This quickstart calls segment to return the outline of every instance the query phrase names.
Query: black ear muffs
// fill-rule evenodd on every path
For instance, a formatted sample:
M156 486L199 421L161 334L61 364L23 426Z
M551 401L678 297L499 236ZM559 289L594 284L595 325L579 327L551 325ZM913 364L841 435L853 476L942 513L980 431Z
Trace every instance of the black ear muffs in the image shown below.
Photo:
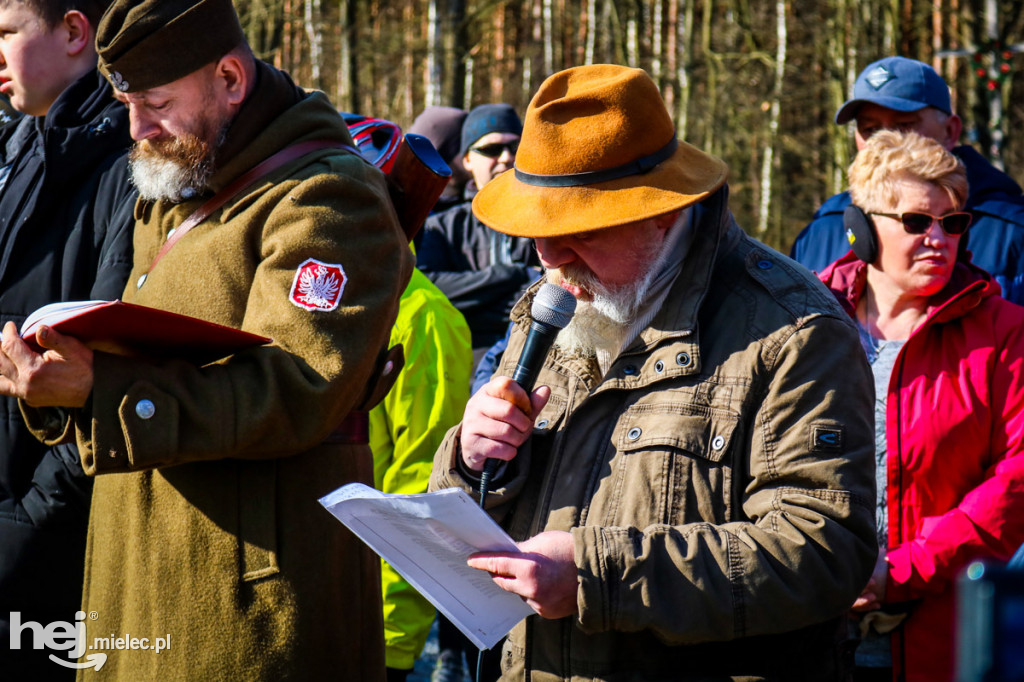
M861 260L867 263L872 263L878 256L878 243L876 230L872 220L860 207L851 204L844 210L843 221L847 239L855 255Z

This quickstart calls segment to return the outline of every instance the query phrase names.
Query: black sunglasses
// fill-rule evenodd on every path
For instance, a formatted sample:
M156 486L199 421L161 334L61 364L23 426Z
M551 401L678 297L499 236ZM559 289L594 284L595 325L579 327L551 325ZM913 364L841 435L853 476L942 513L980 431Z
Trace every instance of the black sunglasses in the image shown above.
M934 221L938 221L942 229L946 234L955 236L965 234L972 221L972 214L965 212L955 212L946 214L942 216L934 216L930 214L921 212L905 212L901 214L874 212L871 214L899 220L908 234L919 235L926 233Z
M483 145L479 147L472 147L470 150L488 158L499 158L506 149L510 155L515 155L519 146L519 140L506 143L494 143Z

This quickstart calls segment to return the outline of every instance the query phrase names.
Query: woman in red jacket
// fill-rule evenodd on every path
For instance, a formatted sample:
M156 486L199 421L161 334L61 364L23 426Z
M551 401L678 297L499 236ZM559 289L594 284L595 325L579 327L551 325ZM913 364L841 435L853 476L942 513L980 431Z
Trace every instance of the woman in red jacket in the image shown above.
M857 650L857 680L896 680L938 682L954 678L955 634L955 579L968 562L977 558L1008 559L1024 538L1024 309L1000 298L998 285L986 273L957 258L971 216L961 211L968 192L964 166L938 143L913 133L882 131L873 135L850 168L852 205L844 218L854 251L828 267L820 276L855 320L875 374L879 557L874 575L853 607L863 638Z

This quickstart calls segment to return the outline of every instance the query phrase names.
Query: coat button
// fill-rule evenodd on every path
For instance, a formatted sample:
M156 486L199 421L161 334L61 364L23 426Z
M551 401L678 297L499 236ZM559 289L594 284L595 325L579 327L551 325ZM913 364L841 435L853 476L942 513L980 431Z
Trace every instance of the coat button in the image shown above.
M665 367L664 362L660 360L656 362L655 367L655 371L660 374L664 372Z
M635 441L639 439L643 431L638 427L632 427L627 433L627 439L631 441Z
M150 400L145 399L138 401L135 407L135 412L140 419L147 420L151 418L155 415L155 404Z
M717 435L713 440L711 445L713 450L718 451L722 449L725 444L725 438L721 435Z
M137 283L137 289L141 289L146 280L148 275L145 273L138 278Z
M549 422L547 419L542 419L537 422L536 427L540 429L544 429L548 426Z
M774 265L772 261L768 260L760 260L757 265L760 269L765 270L771 269Z
M623 369L623 373L628 376L632 376L638 374L638 368L634 365L626 365Z
M677 354L676 359L677 364L684 367L689 365L691 360L689 354L685 352L680 352L682 353Z

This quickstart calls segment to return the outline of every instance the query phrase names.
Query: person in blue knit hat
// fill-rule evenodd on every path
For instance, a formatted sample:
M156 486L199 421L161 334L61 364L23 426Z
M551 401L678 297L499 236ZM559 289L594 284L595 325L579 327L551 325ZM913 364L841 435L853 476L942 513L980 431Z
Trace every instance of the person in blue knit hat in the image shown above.
M426 221L417 254L417 266L449 299L464 316L471 329L475 365L488 349L504 336L512 306L518 300L525 288L539 276L539 264L530 239L505 235L492 230L475 218L469 200L431 216ZM478 191L498 175L514 167L523 122L509 104L483 104L469 111L462 128L460 155Z
M960 256L989 272L1000 286L1004 298L1024 305L1024 262L1018 256L1024 249L1024 195L1019 185L1010 177L993 166L972 147L958 144L963 126L961 119L953 110L948 85L931 66L916 60L894 55L871 63L858 75L851 98L837 111L835 122L840 125L853 121L857 149L861 150L872 134L882 129L911 130L937 141L961 160L967 169L969 194L965 209L973 214L973 222ZM843 213L851 202L849 192L842 192L827 200L796 239L790 255L806 267L819 272L850 250L843 223Z

